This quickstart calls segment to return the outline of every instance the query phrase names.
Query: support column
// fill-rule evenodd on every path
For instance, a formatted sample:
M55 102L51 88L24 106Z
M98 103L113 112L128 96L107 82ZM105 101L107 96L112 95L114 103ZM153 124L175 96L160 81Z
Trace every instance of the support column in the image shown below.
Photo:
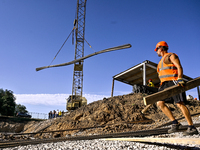
M111 97L113 97L114 87L114 83L115 79L113 78L112 84Z
M143 63L143 85L146 85L146 63Z
M198 99L200 102L200 90L198 85L197 87Z

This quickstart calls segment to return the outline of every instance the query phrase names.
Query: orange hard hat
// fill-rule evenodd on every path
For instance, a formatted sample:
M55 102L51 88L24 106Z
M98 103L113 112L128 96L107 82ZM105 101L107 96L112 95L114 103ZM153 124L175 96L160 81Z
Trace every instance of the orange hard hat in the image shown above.
M194 100L197 100L197 98L194 98Z
M168 45L165 41L161 41L159 42L158 42L156 46L155 51L157 51L157 48L161 46L165 46L168 47Z
M149 79L148 82L152 82L152 79Z

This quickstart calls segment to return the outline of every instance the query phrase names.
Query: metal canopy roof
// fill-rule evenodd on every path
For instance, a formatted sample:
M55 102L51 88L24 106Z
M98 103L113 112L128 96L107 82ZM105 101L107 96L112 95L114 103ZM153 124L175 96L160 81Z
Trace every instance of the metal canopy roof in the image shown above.
M152 80L155 86L159 86L160 82L160 80L157 73L157 64L148 60L147 60L143 62L124 71L114 76L113 77L112 88L111 95L113 98L114 85L114 81L117 80L124 83L131 85L146 85L146 83L149 79L153 79ZM188 77L190 76L183 75L183 79L186 81L189 81L193 79L194 78ZM200 100L200 92L199 87L198 85L197 90L199 98Z
M146 85L146 83L149 79L153 79L152 80L155 85L159 85L160 83L160 79L158 78L157 69L157 64L148 60L147 60L143 62L122 72L114 76L113 75L113 80L117 80L121 82L123 82L130 85L136 85L134 84L141 85ZM183 79L187 81L192 80L192 78L185 75L183 75Z

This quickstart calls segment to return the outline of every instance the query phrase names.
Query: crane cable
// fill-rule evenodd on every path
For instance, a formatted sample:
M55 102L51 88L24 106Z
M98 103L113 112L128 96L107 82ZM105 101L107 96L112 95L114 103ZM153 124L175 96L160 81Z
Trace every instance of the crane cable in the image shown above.
M64 42L61 47L58 51L56 55L55 54L54 58L49 65L50 66L57 56L61 50L68 39L73 32L75 28L74 27Z
M61 50L66 42L72 33L72 36L74 35L74 31L76 29L75 26L73 28L72 30L62 45L61 48L58 50L57 54L54 56L54 59L51 61L51 63L49 64L49 67L53 62ZM89 44L85 38L83 38L87 44L89 45L90 48L96 53L92 46ZM73 37L72 37L73 38ZM73 40L72 40L73 41ZM72 43L73 43L73 42Z
M55 54L54 58L49 65L50 66L53 62L63 47L66 42L72 33L72 45L74 45L74 30L76 30L76 26L75 28L77 22L76 21L78 20L75 19L74 22L74 26L72 30L65 41L64 42L61 47L58 51L56 55ZM90 48L92 48L92 50L96 53L95 51L90 44L88 43L84 37L83 38L87 44L88 44ZM75 17L76 19L77 18L77 14L75 12Z
M92 46L87 42L85 38L84 39L91 49L96 53Z

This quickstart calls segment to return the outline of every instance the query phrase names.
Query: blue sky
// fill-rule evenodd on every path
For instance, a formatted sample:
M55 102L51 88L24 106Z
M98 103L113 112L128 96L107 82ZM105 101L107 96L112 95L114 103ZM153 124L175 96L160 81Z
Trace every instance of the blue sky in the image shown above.
M200 0L139 0L88 0L86 6L85 38L91 45L96 52L108 48L129 43L133 46L131 48L102 54L89 58L84 61L84 65L83 94L91 101L98 100L111 95L112 77L121 72L146 60L149 60L158 63L160 59L154 51L157 42L164 40L169 44L169 52L174 52L179 56L184 69L184 74L194 78L200 76L199 64L200 50L199 46L200 40ZM69 66L47 69L36 72L35 68L49 65L67 37L73 28L73 22L75 18L77 0L0 0L0 47L1 51L0 58L0 80L1 88L13 91L17 98L16 102L27 106L28 111L35 111L45 113L53 109L58 109L65 110L66 99L72 91L73 65ZM73 60L75 49L73 44L71 36L53 63L54 64L64 63ZM120 95L129 93L133 90L131 86L116 82L115 87L114 95ZM85 56L94 52L85 42ZM186 93L197 97L197 88Z

